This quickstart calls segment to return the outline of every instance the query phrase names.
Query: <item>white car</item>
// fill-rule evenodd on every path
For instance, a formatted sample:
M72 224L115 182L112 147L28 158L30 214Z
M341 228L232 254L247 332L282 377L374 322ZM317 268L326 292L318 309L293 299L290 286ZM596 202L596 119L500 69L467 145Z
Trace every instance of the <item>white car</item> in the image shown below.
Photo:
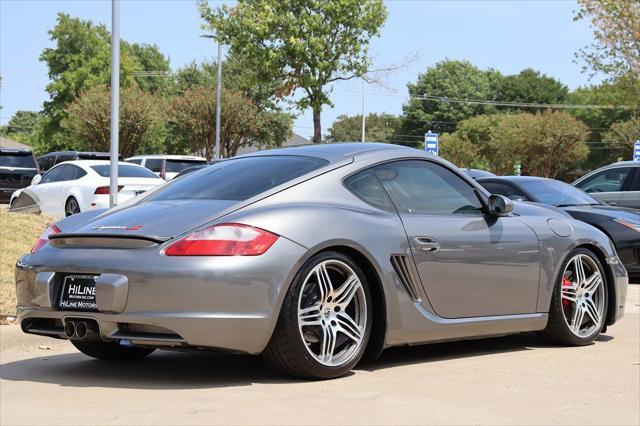
M124 161L144 166L155 174L168 181L176 177L181 171L194 166L203 165L207 165L208 163L206 158L195 156L171 155L157 154L159 155L141 155L128 158Z
M10 205L19 204L15 203L23 192L28 195L43 213L58 217L67 216L94 209L108 208L110 195L110 162L103 160L80 160L61 163L51 168L43 175L35 175L29 187L14 192L11 197ZM144 167L119 161L118 166L118 204L147 191L166 182Z

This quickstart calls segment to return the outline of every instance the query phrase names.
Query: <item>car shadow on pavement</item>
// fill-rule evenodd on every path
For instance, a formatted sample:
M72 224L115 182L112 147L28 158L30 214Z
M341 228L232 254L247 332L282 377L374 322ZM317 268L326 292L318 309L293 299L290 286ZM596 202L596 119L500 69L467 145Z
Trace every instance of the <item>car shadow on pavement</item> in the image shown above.
M145 359L133 362L108 362L93 360L79 353L44 356L4 363L0 367L0 376L2 380L48 383L74 387L102 387L144 389L190 389L241 386L256 384L288 384L302 381L289 378L272 369L259 356L236 355L205 352L179 352L157 351ZM533 333L524 333L511 336L406 347L397 347L386 350L378 360L361 362L355 370L374 371L392 367L449 360L552 347L547 345ZM607 341L614 338L610 336L600 336L597 341Z

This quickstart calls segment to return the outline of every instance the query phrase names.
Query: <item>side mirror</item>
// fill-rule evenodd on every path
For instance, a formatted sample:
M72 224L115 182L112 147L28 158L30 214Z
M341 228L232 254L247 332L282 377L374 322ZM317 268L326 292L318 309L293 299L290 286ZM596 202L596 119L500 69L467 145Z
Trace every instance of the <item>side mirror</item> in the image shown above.
M496 216L501 216L505 215L509 213L513 210L514 206L513 202L508 198L502 195L492 194L488 200L488 206L490 214Z
M31 181L31 185L38 185L41 181L42 179L42 175L38 174L35 174Z

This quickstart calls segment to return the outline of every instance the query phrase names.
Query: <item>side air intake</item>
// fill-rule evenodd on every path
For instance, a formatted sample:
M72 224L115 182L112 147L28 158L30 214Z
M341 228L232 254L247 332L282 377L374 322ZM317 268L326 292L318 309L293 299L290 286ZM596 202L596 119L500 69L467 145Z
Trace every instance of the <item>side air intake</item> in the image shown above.
M421 301L417 284L410 270L408 261L406 256L402 255L394 255L390 257L391 263L401 282L408 294L411 300L417 302Z

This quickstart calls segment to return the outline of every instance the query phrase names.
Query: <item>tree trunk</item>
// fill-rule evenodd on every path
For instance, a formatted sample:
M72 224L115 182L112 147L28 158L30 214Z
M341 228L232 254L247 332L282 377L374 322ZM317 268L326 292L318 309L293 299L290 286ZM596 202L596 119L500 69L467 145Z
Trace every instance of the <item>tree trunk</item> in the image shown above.
M322 142L321 137L321 106L314 106L313 109L313 119L314 131L313 140L312 138L313 143L320 143Z

